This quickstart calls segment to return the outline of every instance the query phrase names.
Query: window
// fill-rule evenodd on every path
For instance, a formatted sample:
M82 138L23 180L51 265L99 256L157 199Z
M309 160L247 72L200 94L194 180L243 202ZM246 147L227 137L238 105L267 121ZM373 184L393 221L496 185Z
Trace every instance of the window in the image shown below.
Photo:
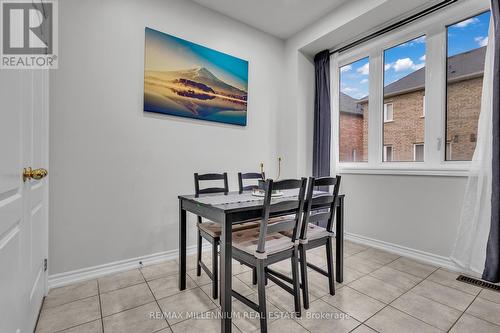
M388 122L393 121L393 104L391 103L385 103L384 106L384 122Z
M451 142L447 142L446 145L446 160L450 160L454 159L452 157L452 146Z
M368 138L367 134L368 130L368 84L369 62L367 57L340 67L339 118L339 162L366 162L368 158Z
M398 152L397 159L393 157L392 161L414 161L413 142L424 142L424 121L421 117L423 113L423 106L421 102L425 93L425 36L421 36L385 50L384 55L384 111L383 144L393 146ZM398 117L396 122L390 123L393 119L395 103L397 107Z
M384 145L383 157L383 161L386 162L392 162L393 160L393 148L392 146Z
M419 162L423 162L424 160L424 144L414 144L414 161Z
M426 109L426 100L425 95L424 93L422 100L422 106L423 104L422 113L422 117L425 117Z
M383 35L336 54L331 61L332 70L333 124L339 128L331 131L339 136L334 142L336 168L341 173L355 173L410 174L464 176L468 174L477 139L477 124L480 108L485 49L487 44L490 15L487 3L476 1L462 1L449 6L443 11L438 11ZM351 121L362 117L362 121Z
M447 143L445 155L447 161L471 161L475 149L478 122L481 106L481 96L486 46L488 41L488 33L490 13L486 12L451 25L447 27L447 63L446 138ZM452 141L454 148L453 154L447 150L451 148Z

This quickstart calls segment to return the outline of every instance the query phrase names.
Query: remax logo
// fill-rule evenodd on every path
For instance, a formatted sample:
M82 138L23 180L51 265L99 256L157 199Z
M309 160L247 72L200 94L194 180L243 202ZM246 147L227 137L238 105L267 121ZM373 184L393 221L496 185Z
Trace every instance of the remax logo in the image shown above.
M44 69L49 68L56 68L57 64L57 57L55 53L57 49L57 39L55 35L56 19L56 7L57 3L54 0L50 1L31 1L1 0L2 34L2 39L1 68L19 68L29 69L40 68Z

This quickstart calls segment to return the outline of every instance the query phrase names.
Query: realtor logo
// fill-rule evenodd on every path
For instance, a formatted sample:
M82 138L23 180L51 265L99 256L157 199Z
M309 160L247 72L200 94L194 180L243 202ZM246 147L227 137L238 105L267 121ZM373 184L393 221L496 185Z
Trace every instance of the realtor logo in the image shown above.
M56 0L21 1L19 0L1 0L1 14L2 22L1 26L2 30L1 37L1 57L0 68L4 69L8 68L13 69L42 69L57 68L57 5Z

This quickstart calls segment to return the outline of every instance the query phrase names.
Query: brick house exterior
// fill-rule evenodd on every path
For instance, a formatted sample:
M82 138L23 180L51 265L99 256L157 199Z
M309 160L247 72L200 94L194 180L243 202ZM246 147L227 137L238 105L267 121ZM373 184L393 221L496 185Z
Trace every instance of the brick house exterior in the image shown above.
M485 51L485 47L477 49L450 57L448 63L446 150L446 160L471 160L475 149L477 133L477 125L480 111ZM425 93L425 67L424 67L384 87L384 104L393 104L393 119L384 123L384 131L383 136L384 146L392 147L392 161L411 161L423 159L423 146L415 147L424 144L425 128L424 101ZM344 103L340 103L340 123L342 127L340 134L340 161L344 162L359 161L367 161L368 148L367 137L368 123L368 97L357 100L344 98ZM351 102L357 104L355 108L351 106L347 106L345 102ZM357 160L353 159L352 150L356 150Z
M339 133L339 160L344 162L361 161L366 157L365 150L365 136L367 133L367 128L364 128L364 111L359 101L341 92L340 95L340 125L341 129Z

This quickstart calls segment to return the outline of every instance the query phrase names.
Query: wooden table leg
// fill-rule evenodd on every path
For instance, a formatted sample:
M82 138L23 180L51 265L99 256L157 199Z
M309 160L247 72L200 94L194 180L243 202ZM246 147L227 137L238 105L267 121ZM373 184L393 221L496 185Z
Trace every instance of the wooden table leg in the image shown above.
M182 199L179 199L179 289L182 290L186 289L186 227L186 211L182 207Z
M343 282L343 264L344 258L343 254L344 236L344 196L339 196L339 205L337 206L336 217L336 280L339 284Z
M222 319L221 326L221 333L227 333L231 332L232 326L231 320L232 306L232 232L232 223L226 219L221 223L220 256L220 299Z

